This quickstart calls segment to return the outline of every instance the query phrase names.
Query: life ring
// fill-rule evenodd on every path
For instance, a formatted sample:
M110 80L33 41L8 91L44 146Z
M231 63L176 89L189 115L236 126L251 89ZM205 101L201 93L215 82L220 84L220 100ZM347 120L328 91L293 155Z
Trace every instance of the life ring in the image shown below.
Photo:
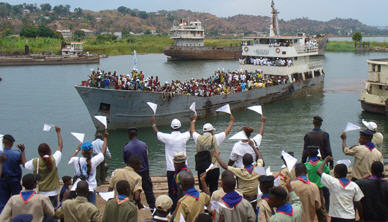
M246 51L247 53L249 49L246 45L244 48L245 53Z
M280 52L280 48L276 48L276 53L279 54Z

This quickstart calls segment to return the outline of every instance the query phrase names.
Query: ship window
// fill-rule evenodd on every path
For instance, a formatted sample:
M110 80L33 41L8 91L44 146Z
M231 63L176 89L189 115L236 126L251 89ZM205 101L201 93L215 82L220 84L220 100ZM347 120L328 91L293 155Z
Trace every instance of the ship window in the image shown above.
M377 68L377 72L381 72L381 65L378 65Z
M110 104L104 103L100 103L99 112L109 115L110 111Z
M374 73L376 69L375 66L377 65L373 64L372 66L372 70Z
M379 89L381 90L382 89L382 85L379 85Z

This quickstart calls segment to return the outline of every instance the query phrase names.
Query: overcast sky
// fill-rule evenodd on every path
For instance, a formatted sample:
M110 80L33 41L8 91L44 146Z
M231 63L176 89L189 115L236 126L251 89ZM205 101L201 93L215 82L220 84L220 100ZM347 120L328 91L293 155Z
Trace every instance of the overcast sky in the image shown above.
M69 4L72 9L79 7L92 10L115 9L122 5L132 9L136 9L152 12L160 10L165 10L186 9L199 12L208 12L223 17L232 16L238 14L263 15L270 16L270 0L6 0L9 4L33 3L40 4L49 2L52 5L65 4ZM274 0L280 12L280 18L288 20L294 18L307 17L312 19L326 21L337 17L342 18L352 18L357 19L368 25L379 26L388 26L388 0L371 0L367 1L355 0Z

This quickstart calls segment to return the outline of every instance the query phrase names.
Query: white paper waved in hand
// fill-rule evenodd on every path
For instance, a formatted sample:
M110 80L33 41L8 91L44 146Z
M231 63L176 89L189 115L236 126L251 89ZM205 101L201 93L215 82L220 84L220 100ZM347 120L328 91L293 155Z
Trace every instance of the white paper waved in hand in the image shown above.
M3 136L5 135L0 134L0 150L2 153L3 149Z
M289 171L290 172L297 162L297 159L292 156L286 152L284 151L282 151L281 154L282 155L284 159L286 164Z
M197 103L193 102L190 107L189 109L195 113L196 114L197 114L196 109L196 104Z
M43 131L48 132L50 131L53 126L50 124L48 124L44 123L43 130Z
M241 131L237 133L228 139L232 140L246 140L249 138L245 135L247 134L243 131Z
M219 213L219 207L220 207L218 202L213 200L210 201L211 205L211 209L217 211L215 212Z
M248 109L258 113L261 115L263 115L262 108L262 106L260 105L255 105L257 106L252 106L248 107Z
M156 114L157 106L157 104L151 102L147 102L148 106L152 109L153 113Z
M98 193L101 197L103 199L106 201L107 201L112 198L114 198L114 191L110 191L112 192L100 192Z
M280 185L280 176L278 177L276 177L274 181L274 186L276 187Z
M81 133L71 132L71 133L76 139L80 141L80 143L83 143L85 135L86 134Z
M181 212L180 215L180 222L186 222Z
M209 172L207 171L214 169L215 166L212 162L208 168L207 168L205 172Z
M351 160L347 159L343 159L345 160L339 160L338 159L337 164L344 164L348 167L346 168L349 168L351 164Z
M266 172L267 177L268 176L271 176L272 175L271 168L269 165L268 167L265 172Z
M358 130L362 129L358 126L352 123L348 122L345 128L344 132L355 131L353 130Z
M107 120L106 116L93 116L106 127L104 128L107 129Z
M231 114L231 110L229 104L227 104L217 109L216 112L224 112L230 114Z
M151 208L143 205L143 209L142 207L141 210L153 210Z
M255 169L254 169L257 174L260 175L267 175L266 172L265 168L263 167L255 167Z

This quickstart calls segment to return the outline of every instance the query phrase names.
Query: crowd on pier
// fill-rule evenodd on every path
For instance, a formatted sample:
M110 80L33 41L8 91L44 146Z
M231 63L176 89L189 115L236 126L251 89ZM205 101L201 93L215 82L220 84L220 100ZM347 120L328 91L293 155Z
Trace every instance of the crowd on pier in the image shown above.
M69 222L99 221L110 222L122 221L137 222L139 210L146 207L142 204L147 202L147 210L152 211L152 217L144 221L203 222L211 221L232 222L246 221L293 222L329 221L336 222L357 221L388 221L388 183L384 178L384 167L382 153L383 136L377 129L375 122L364 122L366 128L361 130L357 145L348 146L346 132L341 134L343 154L354 157L353 168L350 174L345 160L334 163L329 134L321 129L323 119L318 116L313 117L313 130L305 134L301 157L299 161L290 153L282 152L281 157L285 163L276 174L264 170L267 158L260 153L267 118L263 116L254 125L260 125L256 136L253 128L247 125L241 128L239 140L234 144L228 161L220 158L220 153L225 151L223 143L230 133L235 119L231 114L227 129L218 133L211 123L204 124L200 134L196 128L197 115L193 115L189 130L183 131L181 123L178 119L171 120L171 133L159 132L155 116L151 119L151 125L157 139L165 145L166 171L168 194L155 197L149 171L149 150L146 142L137 139L141 131L134 127L128 127L128 142L122 149L122 154L126 167L114 169L109 179L109 189L115 193L106 203L102 213L96 206L96 187L106 181L106 167L105 158L112 158L108 148L109 133L97 134L94 141L80 143L72 155L68 157L62 155L64 145L62 141L61 128L55 127L58 145L54 153L47 143L41 143L36 150L36 158L26 159L24 143L13 148L16 140L11 134L4 135L2 139L3 149L0 154L0 221L62 221ZM68 166L74 168L74 175L62 177L63 185L59 183L58 166L62 160L68 161ZM192 138L196 145L196 157L186 157L186 144ZM191 171L187 163L188 158L194 158L196 173ZM22 177L22 167L31 172ZM197 175L200 187L194 183ZM145 193L145 200L142 199L141 193Z
M265 66L287 66L289 67L293 65L293 63L292 59L288 58L287 59L277 58L271 58L259 57L261 58L249 57L250 56L240 59L240 64L247 64Z
M263 75L261 71L250 73L242 71L228 72L217 70L213 75L208 78L192 79L184 81L174 80L170 82L161 83L158 76L146 77L142 71L138 71L134 69L131 74L122 74L120 75L115 72L106 72L102 70L93 71L88 80L83 82L82 85L92 87L123 90L133 90L159 92L167 93L172 96L179 94L207 97L217 95L226 95L232 93L236 93L259 88L263 88L276 85L289 83L288 76L283 76Z

